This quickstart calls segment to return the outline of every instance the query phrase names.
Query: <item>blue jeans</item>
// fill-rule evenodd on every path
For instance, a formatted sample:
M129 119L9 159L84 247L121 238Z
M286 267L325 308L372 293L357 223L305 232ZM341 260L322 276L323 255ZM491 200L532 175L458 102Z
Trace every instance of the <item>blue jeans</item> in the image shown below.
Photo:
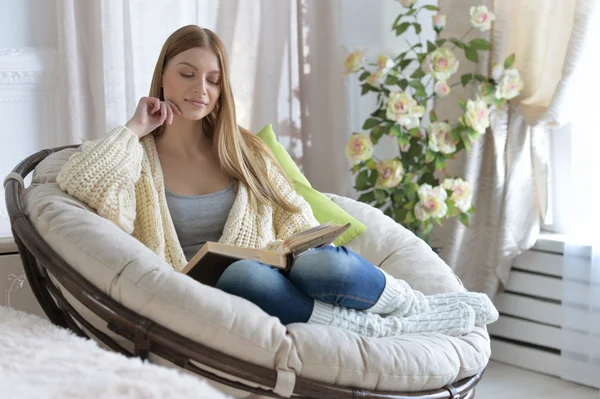
M381 271L359 255L344 247L325 246L306 252L297 258L287 277L277 269L253 260L240 260L230 265L217 282L217 288L234 295L240 296L254 303L267 313L280 319L283 324L309 321L315 300L360 310L364 310L374 305L385 288L385 277Z

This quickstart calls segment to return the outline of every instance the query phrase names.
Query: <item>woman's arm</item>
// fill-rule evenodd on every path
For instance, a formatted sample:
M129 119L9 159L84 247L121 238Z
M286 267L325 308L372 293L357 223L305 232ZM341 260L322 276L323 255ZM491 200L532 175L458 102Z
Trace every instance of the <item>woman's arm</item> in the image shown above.
M125 127L117 127L102 139L85 142L80 148L78 152L72 155L68 161L62 168L57 178L58 183L61 189L88 205L101 216L113 222L130 235L133 231L136 209L135 186L140 176L143 150L138 137L133 131Z

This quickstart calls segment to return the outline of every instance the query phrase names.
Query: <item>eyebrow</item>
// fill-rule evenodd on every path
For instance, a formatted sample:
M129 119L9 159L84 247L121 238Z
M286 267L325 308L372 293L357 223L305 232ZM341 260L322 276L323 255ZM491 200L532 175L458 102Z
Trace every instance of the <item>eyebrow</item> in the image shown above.
M192 64L184 61L180 62L179 61L178 65L183 64L184 64L192 68L197 71L198 71L198 68ZM221 72L217 70L213 70L215 71L211 71L207 73L212 74L216 74L220 75L221 73Z

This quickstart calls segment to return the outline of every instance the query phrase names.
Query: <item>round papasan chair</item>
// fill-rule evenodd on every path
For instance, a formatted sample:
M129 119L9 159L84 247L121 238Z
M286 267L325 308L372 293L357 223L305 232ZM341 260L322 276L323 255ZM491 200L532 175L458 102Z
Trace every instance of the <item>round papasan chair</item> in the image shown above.
M166 366L179 368L210 380L221 390L237 398L254 394L275 397L344 399L348 398L472 398L490 356L490 338L485 328L479 327L461 338L432 333L411 334L386 338L365 338L342 329L298 323L285 326L252 303L209 286L203 285L176 271L137 240L59 188L55 180L61 167L76 150L74 145L38 152L21 162L5 182L6 199L13 232L31 289L51 322L93 339L113 350ZM451 269L421 240L375 208L345 197L328 195L330 199L368 227L366 231L346 245L395 277L407 280L412 287L427 294L465 290ZM25 190L22 179L33 171L31 183Z

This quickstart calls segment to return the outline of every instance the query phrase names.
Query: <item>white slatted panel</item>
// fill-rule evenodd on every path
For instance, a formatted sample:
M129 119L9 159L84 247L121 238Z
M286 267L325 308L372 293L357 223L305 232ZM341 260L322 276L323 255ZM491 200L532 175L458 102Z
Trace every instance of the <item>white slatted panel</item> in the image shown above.
M562 322L561 304L556 303L509 293L502 293L495 299L495 304L500 313L556 326L560 326Z
M551 326L529 321L518 319L510 316L502 315L498 321L490 325L488 329L490 334L496 336L547 347L554 349L560 349L562 341L561 330L559 327Z
M560 277L563 275L562 269L563 256L557 254L534 251L526 251L515 259L512 266L515 268L548 275Z
M545 276L516 271L510 273L508 284L506 288L507 291L556 300L561 300L563 292L562 280L555 277Z
M492 340L491 345L492 357L494 360L517 366L539 372L556 376L560 374L561 362L560 355L526 347L521 345L496 340Z

